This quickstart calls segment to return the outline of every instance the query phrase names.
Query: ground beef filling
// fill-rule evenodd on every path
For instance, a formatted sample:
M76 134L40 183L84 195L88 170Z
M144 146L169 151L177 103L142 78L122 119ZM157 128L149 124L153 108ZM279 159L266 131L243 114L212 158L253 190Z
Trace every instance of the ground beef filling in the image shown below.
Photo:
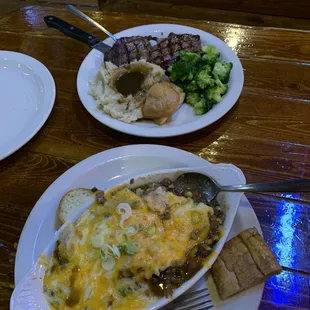
M153 275L151 279L148 282L151 289L154 294L160 297L168 297L172 295L173 291L194 276L203 266L203 264L208 256L212 253L212 249L219 239L221 231L221 225L225 218L223 210L216 199L207 204L214 209L214 215L211 216L210 221L210 231L206 234L204 230L198 231L193 231L191 235L192 240L202 240L186 254L186 261L181 265L172 266L161 272L159 276ZM188 192L188 190L179 186L175 186L173 182L169 179L165 179L159 183L153 183L142 188L143 192L146 192L160 186L164 187L178 196L191 197L196 202L201 202L206 203L200 194L199 189L195 192ZM169 210L168 210L161 216L161 220L170 219Z

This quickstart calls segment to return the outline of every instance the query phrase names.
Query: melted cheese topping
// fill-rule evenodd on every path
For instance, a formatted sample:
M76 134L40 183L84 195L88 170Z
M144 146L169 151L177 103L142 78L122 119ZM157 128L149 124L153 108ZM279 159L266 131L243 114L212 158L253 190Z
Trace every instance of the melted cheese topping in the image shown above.
M183 264L186 258L186 254L198 241L191 238L191 232L203 229L207 234L209 229L209 216L213 213L213 209L201 203L197 205L192 199L178 196L161 188L150 193L142 198L126 187L119 187L111 190L105 194L106 201L103 206L95 202L89 210L80 217L75 224L69 224L60 236L59 243L49 263L44 279L44 289L45 295L52 308L61 310L66 309L120 309L141 309L157 300L148 287L146 280L175 264ZM122 229L121 220L125 211L116 207L122 203L129 204L131 211L131 216L124 220ZM161 220L161 213L168 210L170 219Z

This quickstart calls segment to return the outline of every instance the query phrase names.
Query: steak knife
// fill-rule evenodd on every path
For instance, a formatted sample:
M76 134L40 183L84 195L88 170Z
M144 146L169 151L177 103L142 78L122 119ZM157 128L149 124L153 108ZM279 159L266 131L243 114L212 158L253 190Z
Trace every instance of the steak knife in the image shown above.
M81 42L86 44L91 48L93 48L99 50L100 52L104 53L109 50L111 46L107 44L102 42L102 40L76 27L68 23L61 19L54 16L46 16L45 15L44 20L48 27L51 27L56 29L60 31L71 38L75 39Z

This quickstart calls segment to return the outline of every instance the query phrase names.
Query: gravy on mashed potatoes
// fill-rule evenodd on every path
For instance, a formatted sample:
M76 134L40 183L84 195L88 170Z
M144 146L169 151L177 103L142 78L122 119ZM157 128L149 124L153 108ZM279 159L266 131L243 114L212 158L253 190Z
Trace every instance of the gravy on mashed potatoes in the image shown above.
M165 75L165 71L159 66L145 61L146 60L140 60L118 67L110 62L103 63L97 75L91 80L89 93L96 101L100 110L118 120L128 123L134 122L143 118L142 107L146 99L148 90L156 83L167 81L168 77Z

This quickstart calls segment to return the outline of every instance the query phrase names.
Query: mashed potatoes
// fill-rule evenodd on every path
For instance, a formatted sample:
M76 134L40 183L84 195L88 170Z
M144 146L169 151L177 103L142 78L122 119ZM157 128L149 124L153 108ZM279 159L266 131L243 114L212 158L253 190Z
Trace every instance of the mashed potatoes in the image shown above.
M110 62L103 63L97 75L91 80L89 93L96 101L100 110L114 118L127 123L133 122L143 118L142 107L145 101L147 92L153 84L168 80L164 70L160 66L144 61L146 60L141 60L118 67ZM142 72L143 76L143 80L141 83L141 88L134 95L130 94L126 96L119 91L116 86L116 82L119 77L130 72Z

